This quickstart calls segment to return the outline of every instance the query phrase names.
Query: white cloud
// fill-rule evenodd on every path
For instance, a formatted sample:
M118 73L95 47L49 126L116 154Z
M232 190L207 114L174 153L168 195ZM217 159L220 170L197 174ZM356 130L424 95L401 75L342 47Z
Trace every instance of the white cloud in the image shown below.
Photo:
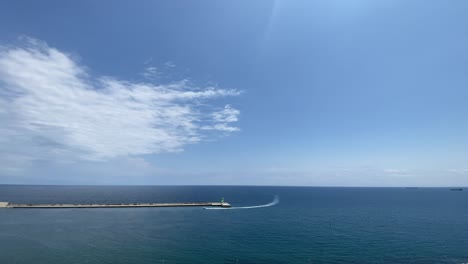
M229 124L224 123L222 124L217 124L209 126L203 126L202 129L207 130L214 130L221 131L232 132L239 131L241 130L237 127L233 127L228 125Z
M229 123L237 122L240 111L231 107L230 105L226 105L223 110L215 112L212 113L212 121L216 124L203 126L202 129L209 130L216 130L230 132L238 131L241 130L237 127L230 126Z
M405 169L395 169L392 168L388 169L384 169L383 172L389 174L389 175L400 176L410 175L410 171Z
M203 133L209 125L211 130L227 132L239 131L237 127L226 125L236 121L239 111L228 105L220 112L214 112L215 106L208 107L200 101L222 97L239 95L239 91L222 89L193 87L185 80L168 84L136 83L109 77L94 77L81 65L62 52L38 41L30 40L21 46L0 47L0 155L20 156L27 160L34 159L67 159L104 160L116 157L166 152L181 151L185 145L199 142L207 136Z
M164 66L168 67L169 68L174 68L176 66L173 62L169 61L168 60L165 64L164 62Z
M147 66L142 74L145 79L152 80L157 80L160 76L161 74L157 68L152 66L149 66L148 68Z
M213 120L216 122L220 122L227 123L234 122L238 121L238 116L240 113L240 111L231 107L230 105L226 105L223 110L216 112L213 113Z
M468 175L468 169L449 169L448 172L456 174L464 175Z

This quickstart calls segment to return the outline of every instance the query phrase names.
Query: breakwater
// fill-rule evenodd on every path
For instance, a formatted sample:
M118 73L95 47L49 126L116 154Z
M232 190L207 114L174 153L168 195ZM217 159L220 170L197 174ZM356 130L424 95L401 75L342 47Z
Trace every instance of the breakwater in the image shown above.
M229 203L223 202L198 202L176 203L140 203L118 204L20 204L5 202L0 202L0 208L40 208L44 209L63 208L122 208L145 207L194 207L198 206L207 207L231 207Z

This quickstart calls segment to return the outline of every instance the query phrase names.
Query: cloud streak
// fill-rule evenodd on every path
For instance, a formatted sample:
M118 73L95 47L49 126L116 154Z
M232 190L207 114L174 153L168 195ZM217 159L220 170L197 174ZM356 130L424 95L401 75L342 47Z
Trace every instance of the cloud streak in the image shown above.
M239 131L237 127L230 125L238 120L239 111L226 104L222 111L215 111L223 106L215 105L219 98L240 95L239 91L209 87L203 88L194 87L186 80L166 84L142 83L126 81L111 77L92 76L89 71L66 54L39 41L29 40L19 46L0 46L0 121L2 125L0 129L0 154L9 157L21 157L26 160L35 159L66 159L103 160L123 156L131 156L156 153L181 151L185 145L199 142L213 135L213 131L225 133ZM212 132L206 134L207 126ZM207 106L207 101L214 102Z

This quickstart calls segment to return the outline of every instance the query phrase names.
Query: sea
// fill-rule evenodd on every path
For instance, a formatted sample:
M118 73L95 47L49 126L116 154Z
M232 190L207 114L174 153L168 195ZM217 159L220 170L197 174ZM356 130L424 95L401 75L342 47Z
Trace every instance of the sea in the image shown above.
M217 202L223 198L232 205L232 209L208 210L202 207L180 208L102 208L76 209L22 209L0 208L0 264L71 264L75 263L106 264L240 263L305 263L425 263L468 263L468 190L453 191L448 188L346 188L324 187L210 186L52 186L0 185L0 201L19 203L98 203Z

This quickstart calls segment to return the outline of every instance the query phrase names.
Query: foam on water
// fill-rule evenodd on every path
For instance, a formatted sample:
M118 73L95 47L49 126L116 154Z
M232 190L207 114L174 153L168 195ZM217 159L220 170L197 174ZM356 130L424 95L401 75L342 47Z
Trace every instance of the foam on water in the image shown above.
M259 208L270 207L278 204L279 202L279 198L276 194L273 201L267 204L251 206L237 207L207 207L204 209L215 210L224 210L241 209L250 209Z

